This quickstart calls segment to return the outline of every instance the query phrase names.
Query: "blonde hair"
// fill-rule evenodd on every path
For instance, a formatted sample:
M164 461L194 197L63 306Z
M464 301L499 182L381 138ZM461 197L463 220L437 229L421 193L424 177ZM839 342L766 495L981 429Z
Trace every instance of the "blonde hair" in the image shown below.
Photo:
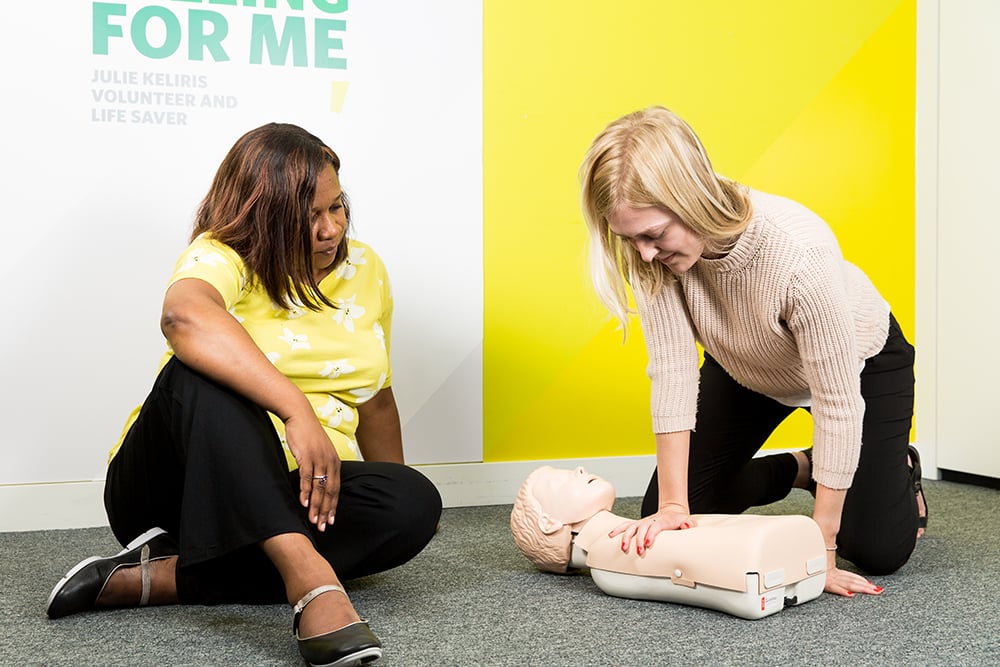
M609 229L608 219L621 207L645 208L655 207L669 210L704 241L707 252L725 252L746 227L752 214L747 188L715 173L704 147L690 126L677 115L663 107L651 107L624 116L610 123L591 144L580 170L582 208L590 237L590 270L592 283L601 302L625 327L629 313L626 289L641 290L644 295L652 296L676 278L659 262L645 263L631 244L622 240Z

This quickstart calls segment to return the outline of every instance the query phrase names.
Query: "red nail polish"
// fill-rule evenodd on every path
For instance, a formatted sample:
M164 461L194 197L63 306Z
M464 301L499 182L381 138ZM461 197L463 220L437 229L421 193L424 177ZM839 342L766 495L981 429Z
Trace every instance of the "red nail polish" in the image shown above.
M649 539L647 538L644 543L644 546L648 548L649 547L651 543Z
M855 595L855 593L851 591L848 591L846 594L847 597L854 597Z
M885 589L881 586L876 586L874 590L877 593L882 593L884 590Z

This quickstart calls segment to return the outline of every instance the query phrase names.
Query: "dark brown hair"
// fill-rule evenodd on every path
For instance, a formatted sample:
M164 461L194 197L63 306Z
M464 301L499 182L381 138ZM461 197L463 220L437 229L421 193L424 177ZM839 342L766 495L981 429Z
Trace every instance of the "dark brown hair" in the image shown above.
M275 303L286 309L298 304L314 310L333 305L320 291L313 276L310 214L317 176L329 164L339 173L340 161L336 153L315 136L295 125L271 123L246 133L235 143L218 168L209 191L198 208L191 239L207 231L214 240L228 245L239 254L254 280L258 281ZM335 257L335 267L346 258L350 215L345 194L343 202L348 225Z

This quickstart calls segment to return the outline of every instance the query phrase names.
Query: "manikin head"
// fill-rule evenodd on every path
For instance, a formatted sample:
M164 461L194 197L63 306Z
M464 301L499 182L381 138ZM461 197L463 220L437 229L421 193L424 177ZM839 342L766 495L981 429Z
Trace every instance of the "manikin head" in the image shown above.
M587 473L584 468L564 469L543 466L532 472L523 483L513 506L510 523L515 542L524 555L540 569L561 573L565 573L569 564L573 529L603 510L610 510L614 502L615 492L611 484L598 476Z

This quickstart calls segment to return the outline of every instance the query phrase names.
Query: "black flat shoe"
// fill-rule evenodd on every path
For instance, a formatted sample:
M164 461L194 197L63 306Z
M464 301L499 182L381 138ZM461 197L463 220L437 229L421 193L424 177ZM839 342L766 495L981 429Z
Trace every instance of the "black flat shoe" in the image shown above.
M298 631L301 614L307 605L322 593L334 591L346 594L343 588L333 585L326 585L315 588L304 596L293 608L293 634L297 640L300 653L307 663L313 667L351 667L372 663L382 657L381 643L377 636L371 631L366 621L357 621L335 631L304 639L299 638Z
M918 516L918 527L926 530L928 521L929 511L926 498L922 488L922 473L920 459L918 450L911 445L908 445L908 452L910 460L910 477L915 495L920 497L923 502L924 508L924 516Z
M817 484L812 475L813 470L812 447L802 450L808 461L809 473L809 480L806 489L814 498L816 496L817 488Z
M148 603L150 590L149 562L176 556L179 550L176 543L162 528L153 528L136 538L115 556L87 558L76 565L55 585L48 599L47 614L50 620L93 609L107 582L118 568L139 565L142 569L142 594L138 606L144 606Z

